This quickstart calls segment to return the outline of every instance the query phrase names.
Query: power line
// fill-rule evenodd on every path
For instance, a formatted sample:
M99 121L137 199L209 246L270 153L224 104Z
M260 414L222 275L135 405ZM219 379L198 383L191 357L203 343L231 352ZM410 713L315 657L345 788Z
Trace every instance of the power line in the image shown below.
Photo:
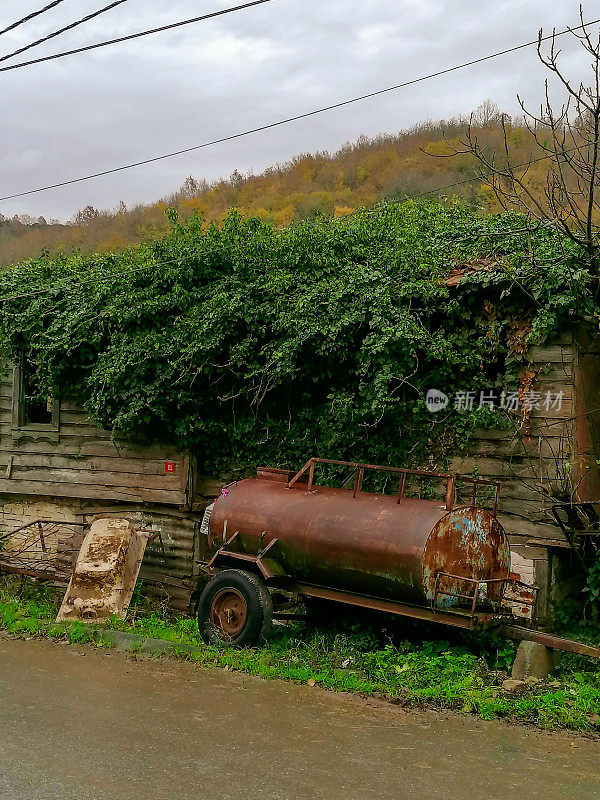
M104 7L51 33L31 43L16 50L9 54L0 57L0 63L22 53L56 37L67 31L79 26L127 1L128 0L117 0Z
M100 283L144 271L148 269L171 264L180 264L179 260L162 260L157 263L153 263L109 275L93 276L69 285L59 284L30 292L11 295L7 297L0 297L0 302L37 296L48 292L74 288L85 283L96 282ZM442 192L449 189L461 186L486 177L481 175L477 175L470 178L416 194L406 198L407 201L420 198L436 192ZM360 208L337 219L345 219L362 214L382 212L391 206L400 205L403 201L398 201L380 204L369 209ZM554 157L554 153L549 153L523 163L507 167L511 172ZM581 149L580 147L572 147L562 152L569 153Z
M583 149L584 146L580 145L559 151L558 154L550 153L527 161L516 165L507 165L506 170L514 173L515 170L526 168L533 164L558 156L574 152ZM430 194L465 185L474 181L489 178L494 175L494 169L486 175L476 175L470 178L461 180L436 189L436 188L419 193L407 199L415 199L426 196ZM587 144L598 144L598 140L592 140Z
M406 200L417 199L432 194L445 191L449 189L459 187L473 182L478 180L482 180L494 174L492 172L488 175L476 175L466 179L442 186L442 187L430 189L410 196L407 195ZM510 165L506 168L512 171L521 169L550 158L554 157L554 152L516 165ZM562 151L564 153L574 152L574 151L582 148L575 147Z
M271 0L255 0L246 4L222 10L198 17L147 30L63 52L0 68L0 73L21 68L115 44L176 28L210 18L218 16L270 1ZM402 84L384 89L365 96L369 97L431 78L446 74L465 67L470 66L538 44L538 41L547 41L553 38L581 29L585 26L582 24L574 27L569 27L563 30L544 37L520 44L477 59L472 60ZM585 23L586 27L600 22L600 18Z
M88 175L1 197L0 202L82 182L153 163L234 140L314 116L419 83L443 75L537 44L538 39L473 60L398 84L353 98L260 126L179 150L90 174ZM568 28L547 37L542 37L542 42L583 27L581 25L574 28ZM228 9L215 14L227 13L247 6L239 6L233 9ZM592 25L600 22L600 18L585 24ZM252 6L269 0L255 0ZM1 70L14 68L4 66Z
M184 26L241 10L271 1L272 0L255 0L244 4L210 13L200 16L132 34L82 47L35 59L0 68L0 72L13 70L48 61L57 59L76 54L81 53L115 44Z
M367 209L363 208L358 208L337 219L346 219L350 217L364 213L376 213L392 206L399 205L406 201L418 199L425 197L431 194L440 193L450 189L460 187L479 180L484 180L493 176L493 171L487 174L480 174L458 181L411 195L406 195L405 199L389 202L384 202ZM519 164L509 165L505 168L511 172L528 167L533 164L555 157L555 153L549 153L545 155ZM580 145L560 151L566 154L582 149ZM598 140L593 140L590 144L597 144Z
M145 271L151 268L173 264L180 264L179 260L171 260L167 259L145 265L128 270L123 270L109 275L91 276L70 284L57 284L41 289L19 294L15 294L0 298L0 303L7 302L11 300L27 298L65 289L74 289L83 284L96 282L102 283ZM362 214L378 213L392 206L399 205L406 201L420 198L436 192L442 192L452 188L458 187L486 177L481 175L477 175L467 179L429 190L407 197L405 201L397 201L380 204L368 209L360 208L336 219L345 219ZM552 158L554 154L550 153L517 165L511 165L507 168L513 171ZM579 149L579 147L573 147L562 152L569 153Z
M103 283L141 272L161 266L180 263L178 260L161 261L157 263L156 262L132 269L115 272L109 275L98 275L81 279L73 283L57 284L40 289L25 293L11 295L4 297L0 297L0 303L18 299L28 298L33 296L37 296L51 292L56 292L64 289L71 290L87 283Z
M0 31L0 36L7 32L29 21L62 3L65 0L52 0L54 1L37 11L33 12L8 26Z

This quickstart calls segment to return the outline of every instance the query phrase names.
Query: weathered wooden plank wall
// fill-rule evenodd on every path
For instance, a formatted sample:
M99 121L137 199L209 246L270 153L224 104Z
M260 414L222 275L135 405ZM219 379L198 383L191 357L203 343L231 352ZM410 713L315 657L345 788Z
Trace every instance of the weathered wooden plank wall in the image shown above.
M55 441L14 429L12 414L13 392L13 366L5 362L0 378L0 493L136 502L144 502L184 506L191 491L190 458L168 445L151 445L119 438L111 438L111 434L95 426L82 410L66 399L60 402L60 427ZM172 464L171 471L167 471L166 462Z
M544 347L531 347L526 356L535 378L532 390L541 393L543 399L548 391L554 397L561 392L562 398L560 408L545 408L543 403L531 411L529 428L517 431L497 429L476 431L464 455L453 459L451 469L466 474L475 473L484 478L501 482L499 517L513 544L547 544L564 548L567 544L551 514L549 496L558 496L573 486L574 441L573 436L576 403L575 382L578 361L576 344L572 333L568 333L551 345Z

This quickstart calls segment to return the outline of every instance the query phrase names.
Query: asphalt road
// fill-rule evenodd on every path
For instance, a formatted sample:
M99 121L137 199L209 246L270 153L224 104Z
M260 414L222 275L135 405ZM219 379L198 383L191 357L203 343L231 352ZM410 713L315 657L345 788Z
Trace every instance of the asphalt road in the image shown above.
M277 681L269 682L220 670L203 670L178 661L137 661L134 657L46 642L0 639L0 799L15 800L253 800L264 797L270 800L411 800L494 799L517 797L532 800L596 800L600 795L600 742L562 733L550 734L501 723L485 723L468 716L432 712L406 712L378 701L372 703Z

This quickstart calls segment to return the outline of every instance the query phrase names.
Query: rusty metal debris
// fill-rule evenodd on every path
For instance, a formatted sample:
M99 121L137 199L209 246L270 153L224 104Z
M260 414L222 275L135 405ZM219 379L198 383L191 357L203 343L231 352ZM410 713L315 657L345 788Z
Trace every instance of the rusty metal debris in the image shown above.
M578 553L578 540L581 541L581 537L600 536L600 501L595 501L557 503L552 506L551 510L566 539L575 553Z
M590 564L598 558L600 530L600 500L591 500L582 502L566 502L554 504L551 509L555 519L561 530L583 572L586 573Z
M68 588L57 619L77 619L88 621L103 619L112 614L125 617L147 543L158 538L164 555L164 548L160 531L148 529L136 529L128 520L100 519L92 523L58 520L36 520L21 526L0 537L0 572L19 574L55 584L66 584Z
M36 520L19 527L0 537L0 572L6 572L20 574L46 581L65 583L69 581L75 557L79 550L86 523L57 520Z
M448 287L453 287L458 286L463 278L472 276L480 272L485 272L492 273L498 271L501 266L500 262L492 259L478 258L472 258L467 261L453 268L448 276L444 279L443 283Z

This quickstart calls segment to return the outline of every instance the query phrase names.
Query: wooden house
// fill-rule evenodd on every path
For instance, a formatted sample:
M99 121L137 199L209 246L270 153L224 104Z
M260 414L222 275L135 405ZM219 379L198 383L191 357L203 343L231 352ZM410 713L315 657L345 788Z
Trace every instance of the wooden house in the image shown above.
M162 531L165 554L155 545L149 549L142 575L156 582L162 595L180 609L188 606L191 586L196 582L205 545L200 529L202 509L220 490L220 483L196 468L193 457L166 444L145 443L112 436L95 425L82 410L66 398L48 398L47 403L32 402L28 394L27 362L4 364L0 385L0 534L37 519L48 519L87 522L99 515L115 514L129 517L140 526ZM503 481L498 513L512 544L514 570L525 580L540 586L540 612L548 613L550 599L560 599L562 577L568 576L573 553L552 516L549 496L573 496L580 500L600 498L599 460L600 400L600 345L582 328L575 328L548 346L532 348L527 354L531 383L543 397L547 392L561 396L561 404L534 407L528 419L510 429L478 430L466 453L453 459L453 470Z

